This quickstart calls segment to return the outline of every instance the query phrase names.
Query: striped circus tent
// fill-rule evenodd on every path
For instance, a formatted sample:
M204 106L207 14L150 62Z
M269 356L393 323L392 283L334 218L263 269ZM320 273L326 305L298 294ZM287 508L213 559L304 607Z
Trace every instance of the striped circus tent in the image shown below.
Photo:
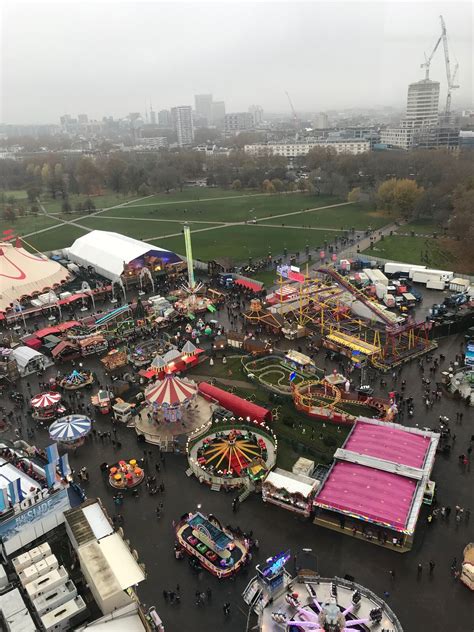
M31 399L31 406L34 408L48 408L56 405L60 402L61 398L61 394L56 392L44 392L37 395Z
M73 414L61 418L54 422L49 428L49 432L50 438L56 441L65 443L74 442L86 436L90 432L92 424L91 419L83 415L77 414Z
M197 387L196 383L190 380L180 378L174 375L167 375L163 380L150 386L145 393L145 397L148 402L156 407L165 408L172 408L184 405L193 399L196 395L197 391Z

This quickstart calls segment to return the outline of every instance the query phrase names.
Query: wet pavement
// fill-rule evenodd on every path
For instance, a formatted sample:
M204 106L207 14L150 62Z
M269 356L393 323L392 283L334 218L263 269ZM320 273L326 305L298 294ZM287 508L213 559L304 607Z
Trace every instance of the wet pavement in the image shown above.
M252 576L255 562L288 548L295 554L306 548L312 548L319 572L325 576L350 574L359 582L381 595L389 592L388 602L399 618L406 632L471 631L474 627L472 592L452 576L450 569L453 557L460 563L464 546L474 539L473 521L455 524L454 506L474 509L474 489L471 469L461 470L457 456L467 451L470 438L474 433L474 412L459 402L445 396L427 412L423 403L421 377L417 363L404 367L401 377L407 380L406 395L415 396L415 418L409 423L436 429L439 415L450 416L452 432L456 437L451 456L438 455L433 475L437 485L439 505L451 505L452 513L448 523L439 519L428 525L428 507L423 508L413 550L408 553L400 554L315 525L275 506L265 505L259 497L253 496L243 503L237 513L232 512L232 494L213 492L185 474L187 463L184 456L166 454L163 464L156 447L137 443L134 430L120 427L117 438L122 444L120 451L113 447L111 441L92 438L69 459L75 471L86 465L90 474L90 481L85 487L88 497L99 496L112 516L114 512L113 491L101 474L99 464L103 462L114 463L120 459L139 458L147 451L146 471L157 475L157 480L164 482L166 492L150 497L142 485L139 498L127 497L120 511L124 518L124 532L146 566L148 578L137 590L146 606L156 605L168 632L185 632L193 630L226 630L233 632L246 630L248 611L240 595ZM196 510L199 504L204 513L213 513L225 524L237 525L259 539L260 547L249 568L232 580L220 581L203 571L196 575L186 560L176 562L173 552L174 540L172 522L186 512ZM445 366L461 349L462 336L442 340L439 351L446 355ZM181 604L168 604L163 597L163 590L175 590L179 583ZM96 429L103 432L111 429L109 416L96 415ZM195 591L205 592L208 587L212 592L211 601L195 606ZM46 430L37 430L33 442L43 447L50 443ZM34 395L37 391L35 376L23 380L23 389L30 381ZM231 602L231 616L224 617L223 602ZM164 506L161 519L156 517L155 509L161 501ZM84 363L100 372L96 358ZM389 375L384 394L396 386ZM463 424L455 423L456 412L463 410ZM432 577L428 575L429 560L437 564ZM417 576L417 563L423 563L421 578ZM0 437L15 438L11 429ZM44 377L54 376L56 370L53 366ZM381 394L378 378L375 384L377 394ZM394 570L395 579L391 578L389 570ZM256 618L250 618L250 630Z

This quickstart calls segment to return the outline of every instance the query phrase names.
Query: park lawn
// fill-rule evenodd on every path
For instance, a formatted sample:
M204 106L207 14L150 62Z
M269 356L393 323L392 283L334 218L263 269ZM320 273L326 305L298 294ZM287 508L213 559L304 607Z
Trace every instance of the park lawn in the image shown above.
M377 229L382 227L390 222L389 218L383 214L377 211L370 210L365 206L357 204L347 204L347 205L326 209L303 212L279 219L277 221L285 224L285 226L303 226L327 228L336 228L342 230L353 228L357 230L366 230L369 226L373 229ZM272 224L271 220L267 220L264 223Z
M450 241L443 239L435 239L427 237L417 237L393 235L387 237L382 241L377 242L373 249L366 249L363 254L408 263L426 265L430 267L443 269L447 266L451 266L456 262L456 258L450 247Z
M27 195L26 191L21 189L19 190L7 190L1 189L0 191L6 198L11 196L15 197L16 200L21 201L27 200Z
M225 189L217 187L190 187L182 189L184 191L174 190L169 193L164 192L152 195L145 201L148 203L175 203L187 201L200 201L212 198L244 196L247 197L262 194L260 190L246 189L239 191L231 189ZM133 205L132 201L129 206Z
M319 231L306 231L299 229L285 229L256 225L224 226L210 230L192 231L193 256L203 261L208 261L213 259L228 258L236 262L246 262L249 257L256 258L265 257L270 250L273 256L280 256L286 247L290 254L296 251L303 252L307 243L313 249L319 247L326 240L331 242L338 233L334 231L329 232ZM184 254L184 241L180 236L150 241L179 254Z
M183 224L178 222L166 221L159 221L135 219L106 218L100 215L83 218L79 223L91 229L117 232L140 240L144 240L171 234L181 233L183 230ZM208 225L197 224L193 226L191 222L191 227L198 229Z
M319 207L339 202L336 198L295 193L296 194L240 196L222 200L196 200L189 203L159 204L155 205L147 202L141 205L129 205L120 209L116 209L106 214L116 216L124 215L147 218L158 218L178 221L197 220L213 222L240 222L255 218L272 217L270 216L300 211L304 209ZM286 221L289 218L278 218L278 223Z
M111 191L107 191L100 195L72 194L69 195L69 201L74 212L76 204L80 202L82 203L89 198L90 198L95 205L97 209L102 209L118 205L131 200L141 199L143 196L133 194L121 195ZM51 213L61 213L63 200L58 198L54 200L44 194L41 196L41 201L46 210ZM85 211L80 211L81 216Z
M47 252L72 246L73 241L88 232L76 226L65 224L61 224L56 228L34 235L26 239L29 245L30 244L37 250L43 252Z
M444 234L444 230L442 226L435 223L430 220L417 220L406 224L397 229L396 234L410 234L412 230L417 235L427 235L431 236L434 232L440 235Z
M16 218L14 222L9 222L0 217L0 234L3 234L4 230L13 229L14 233L20 235L26 235L32 232L53 226L59 223L58 220L40 214L36 216L32 215Z

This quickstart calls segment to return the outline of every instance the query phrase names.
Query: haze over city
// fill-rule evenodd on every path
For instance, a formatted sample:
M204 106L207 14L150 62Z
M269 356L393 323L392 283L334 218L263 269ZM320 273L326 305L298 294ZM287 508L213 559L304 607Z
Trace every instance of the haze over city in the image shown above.
M448 28L453 61L459 61L458 84L453 103L454 108L468 107L472 101L473 53L472 41L473 13L471 2L410 3L392 2L366 3L340 2L222 3L108 2L82 3L74 1L41 3L6 0L1 10L2 46L1 79L1 121L5 123L54 123L64 112L87 112L90 117L124 116L131 111L143 111L151 105L157 110L175 105L193 104L193 94L212 93L216 99L225 101L228 111L247 110L250 103L259 103L266 112L288 113L287 90L298 113L354 107L404 107L408 83L423 79L423 53L429 54L440 34L439 15L443 14ZM440 47L432 62L430 77L441 83L441 99L445 98L446 82L443 53Z

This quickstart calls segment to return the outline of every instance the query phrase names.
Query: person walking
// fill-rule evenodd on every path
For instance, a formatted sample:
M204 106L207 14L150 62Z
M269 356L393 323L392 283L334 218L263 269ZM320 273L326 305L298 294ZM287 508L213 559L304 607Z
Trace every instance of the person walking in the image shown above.
M420 577L422 573L423 568L421 563L418 563L417 570L417 576Z
M429 564L429 575L432 576L434 571L435 566L435 562L434 561L430 561Z

